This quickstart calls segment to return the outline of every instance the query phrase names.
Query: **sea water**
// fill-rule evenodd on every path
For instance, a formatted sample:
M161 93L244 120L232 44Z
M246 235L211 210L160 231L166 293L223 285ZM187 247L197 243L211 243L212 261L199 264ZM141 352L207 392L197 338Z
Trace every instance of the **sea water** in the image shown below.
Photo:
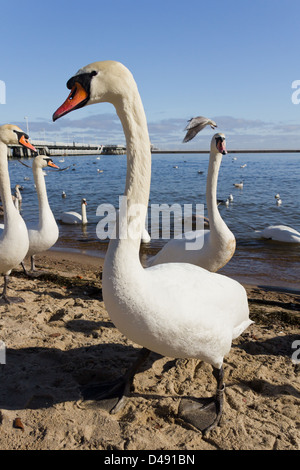
M257 232L270 225L281 224L292 227L300 232L300 197L299 193L300 169L300 154L296 153L253 153L229 154L223 156L218 179L217 198L222 201L219 206L220 214L236 238L237 244L236 252L231 260L220 272L242 282L295 288L300 290L300 244L294 245L262 240ZM53 157L53 161L62 169L68 167L63 171L57 171L46 168L44 172L49 202L59 226L60 236L55 249L73 250L96 256L104 256L108 245L108 240L99 240L96 233L96 228L100 218L96 215L97 207L102 204L112 204L117 210L119 203L119 196L123 195L126 175L126 155L83 156ZM183 208L185 204L191 204L194 209L197 204L204 204L204 215L207 216L205 193L209 154L153 154L150 199L148 204L178 204ZM31 169L25 167L13 158L9 163L9 169L13 194L15 184L21 184L23 188L22 195L23 199L21 212L26 222L38 221L38 203ZM86 198L88 223L87 227L62 225L59 221L61 212L73 210L81 214L81 198ZM143 259L159 250L168 240L160 238L151 240L149 244L142 245L141 252ZM229 205L223 204L231 193L233 200ZM279 193L282 204L277 206L275 195ZM243 182L243 189L236 188L233 184ZM32 166L32 159L25 159L24 163ZM148 228L151 234L151 219ZM66 198L62 198L63 190L66 194Z

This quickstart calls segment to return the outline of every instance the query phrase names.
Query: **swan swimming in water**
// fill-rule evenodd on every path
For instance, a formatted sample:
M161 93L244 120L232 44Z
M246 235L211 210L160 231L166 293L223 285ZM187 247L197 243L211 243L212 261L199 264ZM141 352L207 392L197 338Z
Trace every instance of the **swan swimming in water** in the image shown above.
M23 132L18 126L6 124L0 127L0 190L4 213L4 222L0 237L0 272L4 277L4 285L2 293L0 297L0 304L19 302L23 302L22 298L7 296L7 287L9 275L12 269L21 263L27 253L29 246L29 241L27 228L25 223L18 210L15 206L12 199L9 174L8 170L7 153L7 145L21 145L31 150L36 152L35 148L28 140L28 135Z
M197 408L194 401L181 401L179 414L183 420L190 422L204 432L208 431L217 425L222 414L224 389L223 374L223 357L230 352L232 340L240 335L252 322L249 318L249 308L245 289L237 282L227 277L207 271L200 267L185 263L168 263L144 269L140 263L139 254L142 228L145 222L145 216L148 205L151 175L151 158L150 143L144 109L135 81L129 70L119 62L105 61L91 64L82 68L68 81L67 86L71 91L69 96L53 115L54 121L71 111L86 105L103 102L109 102L113 104L120 119L126 137L127 159L127 172L125 188L127 215L120 220L120 225L125 231L122 238L111 239L105 259L103 274L103 296L106 309L111 319L119 330L132 341L142 346L141 354L137 361L113 387L97 396L99 406L102 398L107 402L107 396L111 398L113 393L117 393L117 398L111 406L111 412L116 412L124 405L124 401L139 365L147 358L151 351L170 357L181 358L198 358L213 365L213 373L217 381L217 392L210 405L204 406L199 402ZM133 205L141 208L139 213L131 211ZM106 388L106 384L101 384L100 389Z
M209 225L210 229L184 233L182 238L175 238L169 241L154 257L149 259L149 266L172 262L184 262L194 264L213 272L216 272L229 262L235 251L236 243L234 235L229 229L219 213L217 201L217 183L219 170L222 160L222 156L226 154L225 135L222 133L217 133L212 137L211 142L209 165L208 169L206 189L206 197ZM195 249L190 249L191 243L195 245ZM196 250L196 243L200 247Z
M268 240L272 240L280 242L289 243L300 243L300 233L296 230L288 226L280 225L273 225L266 228L260 231L256 231L257 234L260 234L261 237Z
M73 211L65 212L64 211L61 215L61 223L66 224L73 225L78 224L85 225L88 223L87 218L86 211L87 203L85 198L81 198L81 214L78 213Z

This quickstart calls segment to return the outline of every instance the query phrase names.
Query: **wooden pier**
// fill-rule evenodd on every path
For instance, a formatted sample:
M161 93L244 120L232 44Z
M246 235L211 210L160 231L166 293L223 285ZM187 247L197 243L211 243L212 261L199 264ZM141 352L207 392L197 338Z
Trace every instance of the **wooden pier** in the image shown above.
M43 154L49 156L61 156L84 155L98 155L102 154L111 155L115 155L126 154L126 147L122 145L104 145L77 143L49 142L32 140L31 142L35 147L39 154ZM228 154L244 154L271 153L275 154L280 153L300 153L300 149L229 149ZM8 158L29 158L35 155L35 153L28 149L20 146L8 146ZM163 150L152 147L151 152L154 154L209 154L209 150L199 150L175 149Z
M91 155L108 154L117 155L126 153L126 148L121 145L106 145L108 146L93 144L75 143L51 142L31 140L31 142L35 147L39 154L43 154L49 156L60 156L83 155ZM35 155L35 153L28 149L20 146L8 146L8 158L29 158Z

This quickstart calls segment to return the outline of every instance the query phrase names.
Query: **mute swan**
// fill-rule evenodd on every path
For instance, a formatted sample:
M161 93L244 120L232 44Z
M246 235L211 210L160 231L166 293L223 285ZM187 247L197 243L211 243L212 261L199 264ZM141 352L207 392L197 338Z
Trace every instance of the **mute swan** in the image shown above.
M217 391L210 414L205 406L197 410L194 401L191 411L183 400L180 405L180 414L182 419L193 422L199 429L206 431L217 425L221 416L224 390L223 375L223 357L230 352L232 339L240 335L251 323L245 289L237 282L219 274L209 272L200 267L184 263L169 263L144 269L140 263L139 254L141 234L149 199L151 172L151 151L146 119L140 96L135 81L128 69L120 63L112 61L105 61L91 64L81 69L68 81L67 86L71 91L67 99L52 116L54 121L71 111L86 105L103 102L109 102L113 104L122 124L126 139L127 157L127 172L125 190L125 196L127 215L119 221L124 236L110 240L105 259L103 274L103 295L106 308L116 327L132 341L142 346L141 355L133 366L118 383L117 404L111 412L116 412L124 403L124 397L128 391L138 367L146 358L151 351L170 357L181 358L198 358L211 364L217 381ZM202 411L210 416L209 422L205 422Z
M43 155L38 155L33 159L32 170L38 199L39 209L39 223L27 224L29 240L29 248L27 254L31 259L31 273L27 272L24 261L21 263L24 271L27 275L36 275L34 272L36 271L35 267L34 256L38 253L43 252L51 248L56 242L59 236L59 232L57 224L49 204L47 194L45 179L43 172L43 168L49 167L58 169L51 159Z
M243 187L243 182L239 182L241 183L234 183L233 185L234 187L242 189Z
M22 196L20 192L20 190L22 190L24 189L22 185L16 184L15 187L15 191L14 196L12 193L12 199L15 206L18 210L19 211L21 210L22 200ZM0 217L3 217L4 213L3 208L4 207L0 206ZM1 197L0 199L1 201Z
M16 184L15 187L14 202L14 203L16 207L19 211L21 210L22 202L22 196L20 190L22 190L24 189L22 185Z
M188 121L190 123L186 126L185 130L189 131L185 135L183 142L187 142L193 139L205 126L210 125L211 128L214 129L218 126L217 125L216 123L210 119L201 116L194 118L193 118Z
M71 211L69 212L63 212L61 216L61 222L64 224L79 224L86 225L88 221L87 222L86 209L87 203L85 198L81 198L81 216L79 213Z
M23 302L21 298L7 296L7 286L9 274L13 268L20 264L26 255L28 250L29 244L28 234L26 225L19 212L15 206L12 199L7 159L7 145L17 145L19 144L36 152L35 147L29 143L28 137L18 126L6 124L0 127L0 190L4 213L4 225L1 231L0 246L0 271L4 276L4 286L0 302L1 304L15 302Z
M184 262L194 264L202 267L210 271L215 272L222 268L232 257L235 251L236 243L234 235L229 229L223 220L218 210L217 197L217 183L219 170L223 155L227 153L225 143L225 135L222 133L217 133L211 138L210 155L206 188L206 197L208 216L210 226L210 230L198 230L194 232L195 239L192 239L193 232L184 233L182 238L175 238L169 241L154 257L149 260L149 266L171 262ZM190 245L192 240L194 244L198 243L199 249L189 249L187 242L189 240Z
M261 236L263 238L276 241L288 243L300 243L300 233L296 230L288 226L280 225L274 225L268 227L261 231L256 231L257 234L258 232Z

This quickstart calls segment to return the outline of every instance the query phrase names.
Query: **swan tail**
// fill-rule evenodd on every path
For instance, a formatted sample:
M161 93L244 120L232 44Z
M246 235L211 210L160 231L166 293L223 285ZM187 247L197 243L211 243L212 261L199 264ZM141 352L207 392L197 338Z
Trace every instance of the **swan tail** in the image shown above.
M255 323L251 320L249 319L247 320L246 320L239 325L233 329L232 336L232 340L236 339L239 336L252 324Z

